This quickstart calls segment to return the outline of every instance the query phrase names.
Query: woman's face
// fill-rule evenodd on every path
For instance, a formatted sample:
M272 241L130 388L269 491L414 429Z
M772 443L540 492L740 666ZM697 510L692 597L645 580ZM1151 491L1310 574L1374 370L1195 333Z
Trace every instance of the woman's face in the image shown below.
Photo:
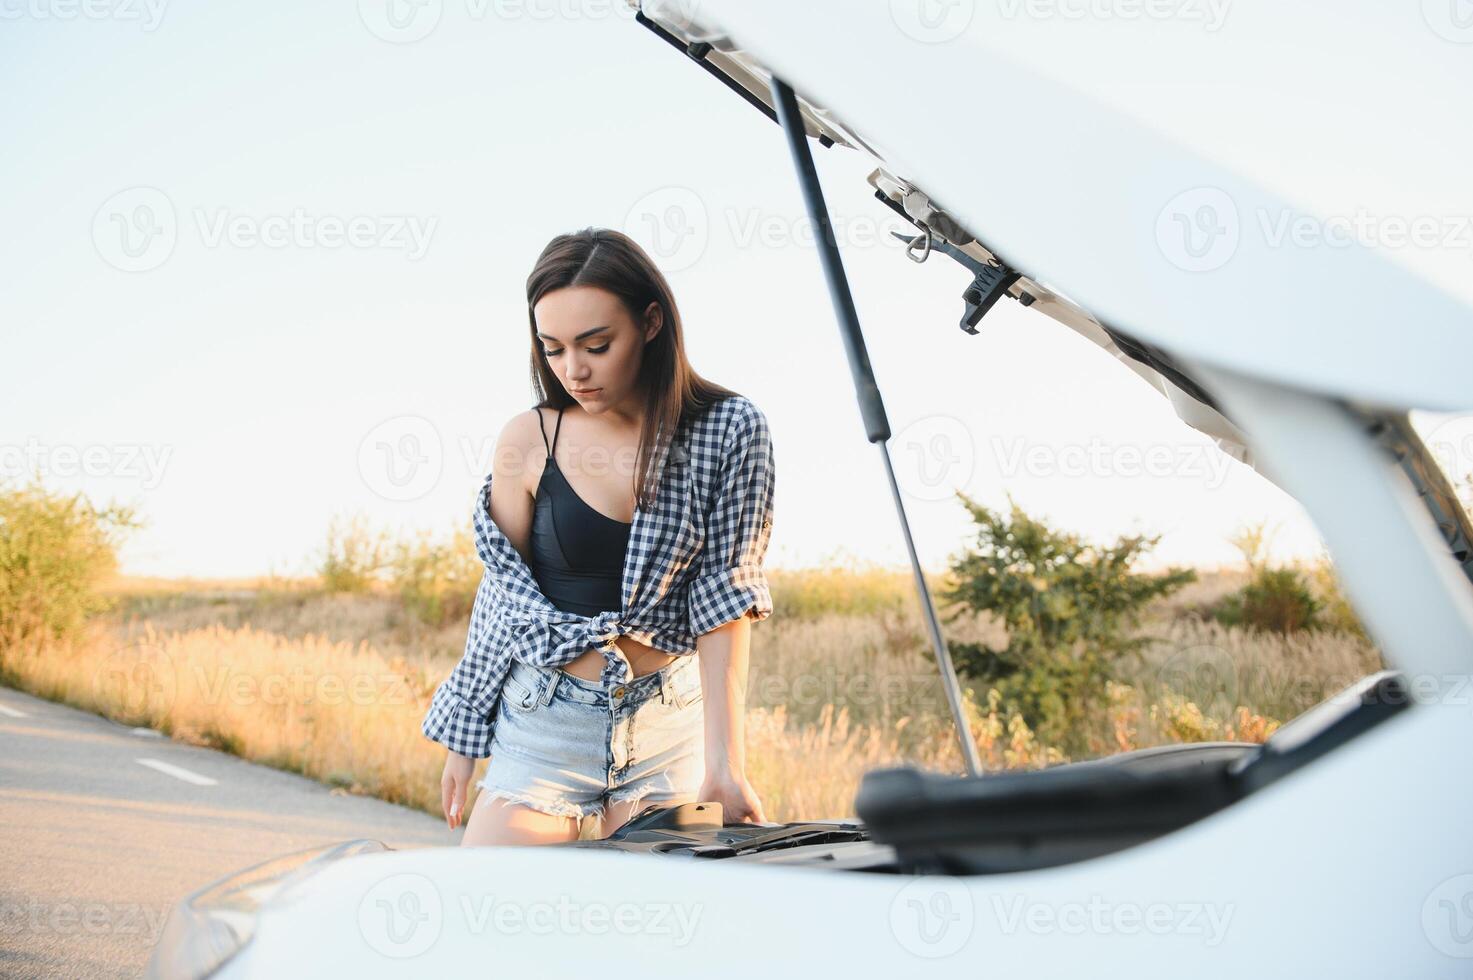
M645 344L657 334L661 326L659 304L651 303L645 314L646 324L637 324L616 295L597 286L573 286L547 292L533 307L539 341L550 368L573 398L591 415L612 411L628 412L631 407L642 406L643 399L636 389Z

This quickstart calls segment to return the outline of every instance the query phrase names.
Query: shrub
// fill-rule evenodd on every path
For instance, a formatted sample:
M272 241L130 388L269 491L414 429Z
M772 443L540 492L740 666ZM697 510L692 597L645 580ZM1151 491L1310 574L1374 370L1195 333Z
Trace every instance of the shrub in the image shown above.
M470 532L456 528L447 542L433 541L427 532L419 532L414 538L397 544L392 564L392 580L405 608L421 620L431 625L440 626L469 615L484 569Z
M330 593L359 593L369 591L385 565L387 545L385 532L372 532L368 527L366 519L359 514L345 521L334 517L330 523L318 566L318 571L323 589Z
M1255 571L1251 580L1238 592L1226 598L1217 610L1216 617L1223 625L1244 627L1283 634L1319 628L1320 603L1299 571L1291 566L1273 569L1266 568Z
M991 510L957 492L978 526L977 549L963 554L950 566L956 585L941 592L938 597L964 607L948 618L954 619L967 611L995 615L1007 629L1008 643L1001 651L982 643L953 643L950 650L958 672L999 688L1005 697L1018 701L1024 721L1047 742L1076 744L1079 728L1093 700L1103 695L1111 661L1123 653L1137 652L1150 638L1128 636L1151 601L1170 594L1196 578L1193 570L1173 568L1158 576L1132 572L1136 560L1156 546L1160 537L1124 536L1108 547L1092 545L1071 534L1054 530L1011 503L1008 516Z
M30 638L60 639L75 635L88 615L107 608L110 602L98 593L98 585L117 570L116 550L125 531L141 526L132 508L117 506L97 509L80 494L69 495L48 491L36 480L29 485L0 489L0 651Z
M1250 571L1250 579L1243 588L1225 598L1214 611L1215 618L1225 626L1237 626L1285 635L1300 631L1320 628L1323 605L1299 570L1291 566L1271 568L1267 556L1268 546L1273 534L1262 521L1239 531L1232 540L1243 554Z

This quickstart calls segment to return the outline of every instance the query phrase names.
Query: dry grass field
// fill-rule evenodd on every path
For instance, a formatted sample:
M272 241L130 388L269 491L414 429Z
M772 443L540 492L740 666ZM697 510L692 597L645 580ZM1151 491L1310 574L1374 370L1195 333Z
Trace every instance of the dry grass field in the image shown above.
M328 782L347 792L369 794L438 813L443 748L425 740L418 729L431 694L462 653L465 619L427 626L387 587L333 595L311 580L189 581L116 579L105 590L115 599L112 611L92 617L79 638L12 648L4 661L5 681L30 691ZM773 821L847 816L864 771L901 763L960 773L961 756L908 572L829 568L771 573L777 613L754 628L746 723L749 773ZM1089 713L1090 756L1171 742L1224 738L1261 741L1280 723L1382 665L1378 652L1362 637L1335 631L1282 635L1228 628L1193 613L1243 584L1246 571L1202 571L1197 583L1153 607L1139 631L1152 639L1141 658L1121 663ZM1030 768L1065 760L1058 748L1044 744L993 692L966 688L970 728L988 768ZM976 617L946 625L947 639L1005 642L996 625Z

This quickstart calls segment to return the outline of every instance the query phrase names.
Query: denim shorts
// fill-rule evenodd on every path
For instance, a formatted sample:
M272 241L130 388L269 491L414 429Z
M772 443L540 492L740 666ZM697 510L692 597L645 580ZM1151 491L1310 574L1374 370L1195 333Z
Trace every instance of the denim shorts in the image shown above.
M653 803L694 800L704 776L704 735L701 681L696 655L682 655L659 670L636 678L610 691L600 682L578 678L558 668L538 667L513 660L500 695L486 772L477 785L486 796L506 799L552 815L582 818L603 813L606 802L637 800Z

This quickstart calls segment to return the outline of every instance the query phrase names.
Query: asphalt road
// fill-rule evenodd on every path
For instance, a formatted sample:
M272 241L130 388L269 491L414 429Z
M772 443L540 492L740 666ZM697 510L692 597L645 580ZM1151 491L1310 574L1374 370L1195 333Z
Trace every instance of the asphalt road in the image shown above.
M175 742L148 730L131 729L101 717L0 686L0 977L140 977L170 908L183 896L218 878L274 856L353 838L374 838L394 848L458 845L464 827L450 833L441 820L408 808L342 792L297 775L249 763L226 753Z

